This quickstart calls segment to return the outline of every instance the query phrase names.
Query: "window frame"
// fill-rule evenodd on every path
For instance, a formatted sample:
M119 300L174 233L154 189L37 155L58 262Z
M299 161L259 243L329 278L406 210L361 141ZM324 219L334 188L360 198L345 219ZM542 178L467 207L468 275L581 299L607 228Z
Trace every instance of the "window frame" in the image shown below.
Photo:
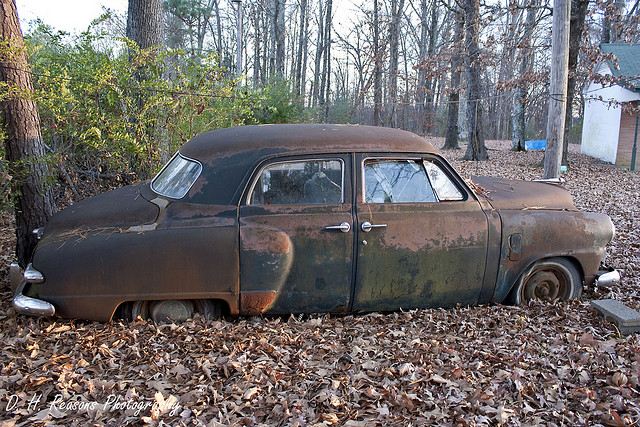
M281 159L271 159L264 162L254 175L246 197L244 200L246 206L258 207L263 206L332 206L337 204L324 203L316 204L306 203L284 204L272 204L268 205L262 204L252 204L251 200L256 187L265 170L276 165L295 163L318 162L339 161L341 168L341 178L340 187L341 191L340 200L337 205L345 204L345 162L343 158L330 156L325 158L319 157L303 157L283 160Z

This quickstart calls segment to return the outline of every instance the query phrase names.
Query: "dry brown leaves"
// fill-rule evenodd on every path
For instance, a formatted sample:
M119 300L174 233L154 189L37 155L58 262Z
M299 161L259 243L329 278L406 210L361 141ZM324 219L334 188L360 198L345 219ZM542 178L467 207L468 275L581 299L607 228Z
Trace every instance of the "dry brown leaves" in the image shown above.
M141 322L104 324L65 320L35 319L15 315L10 307L10 294L5 291L0 302L1 340L0 361L0 425L298 425L516 425L629 425L640 421L640 341L637 335L622 338L613 327L588 310L588 301L533 303L525 307L488 306L341 317L257 318L210 322L196 319L179 326ZM635 226L638 197L635 173L595 165L590 158L572 153L572 167L565 177L579 207L609 213L618 227L618 238L609 251L608 262L623 269L623 283L613 289L588 289L587 296L619 298L638 307L637 232ZM489 144L494 161L479 164L456 161L461 152L444 152L464 174L489 174L527 179L540 177L540 153L510 153L497 143ZM2 259L10 258L10 226L2 228Z

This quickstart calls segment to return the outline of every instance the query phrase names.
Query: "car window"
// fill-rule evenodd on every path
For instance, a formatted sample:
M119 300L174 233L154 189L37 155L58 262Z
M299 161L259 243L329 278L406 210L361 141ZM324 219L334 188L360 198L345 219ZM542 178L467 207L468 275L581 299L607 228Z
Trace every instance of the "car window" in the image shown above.
M436 197L431 187L422 161L410 160L366 160L364 166L365 202L370 203L406 203L437 202Z
M202 170L202 165L198 162L187 158L177 153L152 181L151 186L152 190L161 195L171 198L180 199L186 195L199 176Z
M340 204L343 199L343 165L341 160L310 160L308 161L297 161L277 163L267 166L261 173L254 185L249 201L249 205L294 204Z
M440 167L433 163L426 161L424 163L431 185L440 201L449 201L462 200L464 199L464 195L444 171Z

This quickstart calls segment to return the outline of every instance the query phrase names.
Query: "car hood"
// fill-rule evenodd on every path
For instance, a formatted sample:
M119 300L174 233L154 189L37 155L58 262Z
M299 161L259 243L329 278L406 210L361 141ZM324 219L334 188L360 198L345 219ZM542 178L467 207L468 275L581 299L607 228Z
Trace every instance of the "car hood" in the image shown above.
M501 178L478 176L472 176L471 180L473 184L474 190L479 197L484 197L496 210L505 210L514 209L518 210L529 209L570 210L576 210L572 198L569 192L565 189L557 184L529 181L509 180Z
M149 201L150 192L146 183L123 187L94 196L73 204L54 215L47 224L45 228L45 237L61 233L77 230L90 230L104 228L125 228L147 224L155 222L159 213L159 206ZM144 192L147 198L143 197Z

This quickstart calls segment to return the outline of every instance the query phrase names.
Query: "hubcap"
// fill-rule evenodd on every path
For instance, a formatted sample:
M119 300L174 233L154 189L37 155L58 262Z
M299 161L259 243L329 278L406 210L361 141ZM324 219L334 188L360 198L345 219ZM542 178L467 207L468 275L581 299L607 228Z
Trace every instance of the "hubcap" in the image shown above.
M558 277L559 276L550 271L538 271L529 279L525 288L525 299L529 299L552 300L558 298L565 285Z
M154 303L150 311L151 317L155 322L183 322L189 318L193 317L194 309L193 303L191 301L179 300L166 300Z

